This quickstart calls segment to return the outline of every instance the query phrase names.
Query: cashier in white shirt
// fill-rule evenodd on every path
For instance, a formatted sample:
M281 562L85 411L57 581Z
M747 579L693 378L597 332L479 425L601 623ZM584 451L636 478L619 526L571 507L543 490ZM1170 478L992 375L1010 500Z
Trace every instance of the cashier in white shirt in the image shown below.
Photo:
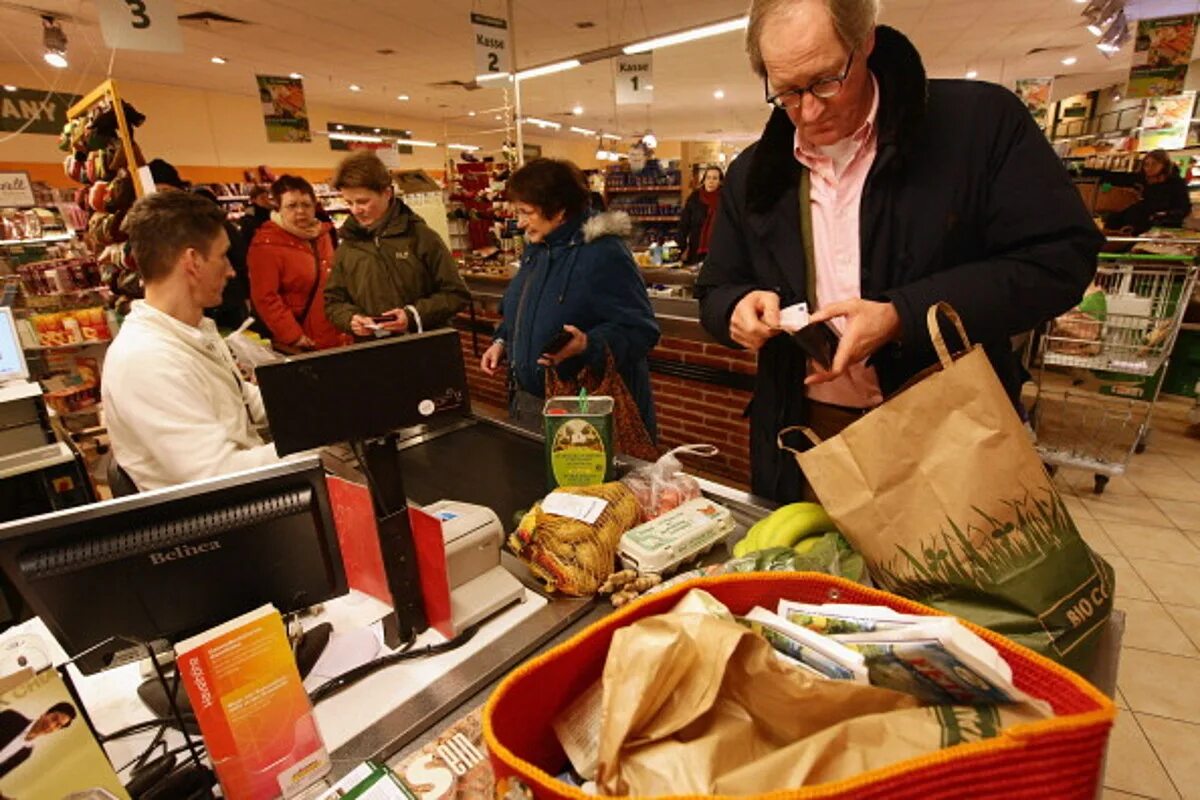
M102 384L103 401L114 458L143 491L269 464L279 460L273 445L265 444L255 428L267 422L259 388L242 380L233 357L212 320L204 317L203 310L220 304L225 283L235 274L226 256L230 243L224 227L224 212L203 197L183 192L165 192L144 197L133 206L125 221L132 253L145 284L145 300L135 301L105 359Z

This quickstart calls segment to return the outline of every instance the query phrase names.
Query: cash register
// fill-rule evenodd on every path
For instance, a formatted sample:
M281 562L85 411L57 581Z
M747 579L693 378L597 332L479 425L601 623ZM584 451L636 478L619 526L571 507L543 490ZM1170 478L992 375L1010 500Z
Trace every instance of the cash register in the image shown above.
M65 446L58 442L51 425L40 384L29 381L29 374L10 307L0 307L0 479L42 467L46 462L61 463ZM66 460L70 460L72 454L66 450Z

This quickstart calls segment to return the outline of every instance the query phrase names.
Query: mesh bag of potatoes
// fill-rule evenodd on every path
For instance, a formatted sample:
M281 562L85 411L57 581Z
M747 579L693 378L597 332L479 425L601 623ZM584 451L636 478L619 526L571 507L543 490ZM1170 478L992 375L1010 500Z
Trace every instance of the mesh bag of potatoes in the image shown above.
M594 595L613 571L618 543L622 535L640 522L641 508L633 492L619 481L592 486L580 486L554 491L524 515L517 529L508 539L508 546L549 589L576 596ZM595 515L599 503L603 501L602 509Z

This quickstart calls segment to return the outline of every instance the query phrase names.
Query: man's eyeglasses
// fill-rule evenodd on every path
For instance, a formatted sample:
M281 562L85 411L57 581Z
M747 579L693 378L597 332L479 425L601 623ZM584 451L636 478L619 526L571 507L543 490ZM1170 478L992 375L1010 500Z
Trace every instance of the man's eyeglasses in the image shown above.
M764 76L764 90L767 102L776 108L788 110L799 108L806 93L810 93L820 99L829 99L840 93L849 75L854 60L854 51L851 50L846 66L840 76L823 78L815 81L807 87L790 89L771 96L769 85Z

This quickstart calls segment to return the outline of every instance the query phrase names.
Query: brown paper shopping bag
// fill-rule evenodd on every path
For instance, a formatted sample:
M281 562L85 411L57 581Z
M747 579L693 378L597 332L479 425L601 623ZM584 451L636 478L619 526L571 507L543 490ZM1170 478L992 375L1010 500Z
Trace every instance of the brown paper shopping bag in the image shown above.
M1085 544L981 347L971 346L956 312L944 303L929 309L928 326L941 365L834 437L802 453L784 445L784 437L797 429L780 432L780 446L792 451L820 501L851 544L866 558L872 576L886 589L980 624L1078 670L1090 665L1100 631L1113 607L1113 569ZM966 350L952 359L940 329L939 311L954 323Z

